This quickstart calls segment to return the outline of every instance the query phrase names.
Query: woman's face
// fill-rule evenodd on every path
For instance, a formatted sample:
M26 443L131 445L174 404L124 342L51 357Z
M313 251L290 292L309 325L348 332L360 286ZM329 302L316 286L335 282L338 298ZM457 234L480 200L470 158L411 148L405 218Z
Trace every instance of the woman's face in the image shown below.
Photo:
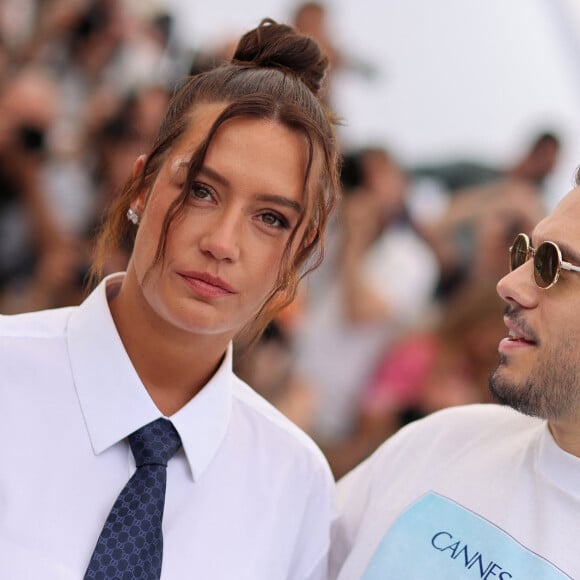
M196 334L221 334L229 340L256 315L276 284L286 244L303 211L303 189L307 150L304 137L274 121L249 118L234 118L222 125L212 140L201 169L195 179L182 212L174 219L169 231L164 259L152 267L162 231L162 225L170 204L181 194L192 155L225 105L204 104L196 107L190 118L189 127L172 149L157 175L150 192L142 192L131 206L141 216L133 252L128 268L127 283L142 296L144 307L152 314L174 327ZM134 169L139 171L143 163L141 158Z

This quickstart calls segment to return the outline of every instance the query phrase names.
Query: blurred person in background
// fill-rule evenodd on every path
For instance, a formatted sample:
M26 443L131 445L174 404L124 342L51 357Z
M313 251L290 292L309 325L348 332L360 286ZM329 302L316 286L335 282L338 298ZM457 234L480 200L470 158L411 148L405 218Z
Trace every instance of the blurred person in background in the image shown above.
M299 4L295 7L292 22L293 26L302 33L312 37L319 43L328 56L331 70L336 67L342 64L343 58L331 37L332 36L328 26L328 18L327 9L324 3L318 2L305 2Z
M561 151L561 139L554 131L543 131L534 136L522 155L512 163L502 167L496 167L473 161L456 161L445 163L420 165L412 169L413 177L427 177L435 180L442 185L445 190L452 194L459 193L465 189L470 187L504 179L514 179L528 182L532 185L541 189L546 179L557 165Z
M344 444L327 451L335 476L339 478L367 457L388 437L408 423L445 408L465 404L490 402L487 386L488 373L497 360L496 346L505 331L501 316L502 304L492 284L478 282L463 287L456 297L446 304L433 320L423 322L386 348L362 395L356 423L352 434Z
M56 116L57 88L52 77L39 68L26 68L17 74L6 76L0 86L0 294L11 285L25 283L32 275L36 265L45 252L51 252L64 236L47 196L41 176L47 159L47 136Z
M116 108L102 118L95 111L94 120L90 124L90 132L87 137L95 152L95 161L93 180L98 190L97 197L100 207L95 213L97 217L105 211L121 191L135 158L151 147L166 110L169 99L169 92L165 87L158 85L143 86L127 95Z
M436 260L430 248L415 230L406 213L405 199L408 185L406 175L392 155L382 148L368 148L346 157L342 171L343 199L339 217L329 232L328 255L322 267L308 282L303 315L296 330L297 371L313 389L316 403L314 435L326 450L350 437L363 388L386 346L412 324L427 315L438 273Z
M42 60L56 74L60 89L60 105L58 119L53 132L54 153L47 177L47 185L62 213L68 211L70 226L78 231L85 231L95 222L107 201L101 199L101 184L94 181L94 168L99 162L99 142L94 136L108 120L125 110L133 131L139 132L141 137L146 134L141 151L145 151L153 136L164 111L152 110L151 120L137 119L127 104L133 99L137 102L134 107L156 93L150 87L157 85L167 87L176 79L167 77L163 69L166 46L164 37L157 34L153 16L144 17L134 11L129 3L106 0L90 0L77 14L56 46ZM167 104L167 95L161 98L162 108ZM76 215L72 215L72 206L76 208Z
M332 7L330 3L308 1L296 4L293 12L292 23L297 30L313 38L322 46L330 61L329 74L329 79L327 83L327 92L325 96L328 102L332 102L334 87L333 79L337 73L344 72L354 73L362 77L366 80L371 80L377 76L378 70L374 63L368 62L353 54L336 40L337 36L331 28L329 11Z
M172 22L157 10L142 8L138 10L129 2L111 2L107 0L50 0L46 2L23 2L20 10L11 2L0 9L0 28L8 40L2 44L2 58L0 141L0 179L2 183L0 220L0 312L11 313L79 303L90 258L91 239L104 211L120 191L136 157L151 145L167 104L169 87L183 63L166 64L175 54L169 54L168 46ZM112 259L108 272L125 269L128 257L126 248Z
M314 412L316 404L314 392L310 385L300 376L295 367L295 347L292 333L277 316L266 328L256 343L247 348L242 347L237 350L234 344L235 359L234 370L239 377L246 382L294 423L307 433L312 434L314 430Z
M90 239L64 235L46 244L42 249L29 276L23 280L19 278L6 286L0 296L0 314L15 314L25 312L78 305L85 298L93 247Z
M436 298L442 302L448 302L466 285L498 279L504 272L503 251L518 231L528 231L545 215L546 211L541 192L536 185L522 179L508 178L469 188L453 198L440 218L428 224L423 223L420 227L422 234L430 243L438 259L440 271L440 277L436 291Z

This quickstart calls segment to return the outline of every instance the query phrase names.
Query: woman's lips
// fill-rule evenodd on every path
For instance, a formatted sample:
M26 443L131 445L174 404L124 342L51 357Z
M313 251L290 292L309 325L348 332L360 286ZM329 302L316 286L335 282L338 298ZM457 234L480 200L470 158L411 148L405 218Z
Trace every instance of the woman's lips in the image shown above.
M202 296L211 298L236 294L236 290L220 278L211 275L207 273L189 272L181 272L180 275L189 286L198 294Z

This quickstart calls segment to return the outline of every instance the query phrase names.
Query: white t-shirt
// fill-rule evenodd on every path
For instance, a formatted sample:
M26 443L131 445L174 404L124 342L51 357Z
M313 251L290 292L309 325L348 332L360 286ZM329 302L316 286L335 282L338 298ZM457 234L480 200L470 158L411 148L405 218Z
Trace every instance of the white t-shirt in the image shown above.
M444 410L407 426L381 446L377 452L340 481L338 486L341 511L331 552L331 577L343 580L370 580L387 579L424 580L430 578L450 580L468 579L531 580L580 578L580 559L577 538L580 521L580 459L564 451L555 443L545 421L524 416L508 408L491 405L475 405Z
M136 467L126 436L161 416L138 377L124 349L109 311L106 297L122 280L116 275L103 282L80 307L0 317L0 579L9 580L76 580L82 578L108 513ZM184 445L168 463L167 490L163 523L164 545L162 580L175 580L195 578L222 580L326 579L331 522L335 516L334 485L328 465L313 442L231 372L231 346L220 368L199 394L170 418Z

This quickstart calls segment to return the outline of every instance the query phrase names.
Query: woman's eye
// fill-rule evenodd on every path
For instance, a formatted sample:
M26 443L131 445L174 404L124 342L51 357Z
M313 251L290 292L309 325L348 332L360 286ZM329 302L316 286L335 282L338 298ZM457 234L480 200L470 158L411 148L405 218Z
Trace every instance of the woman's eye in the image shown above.
M289 226L288 221L284 218L275 213L269 212L265 212L260 216L263 223L271 227L283 229L287 229Z
M212 192L208 187L198 183L194 183L191 190L192 192L192 196L197 199L204 200L210 199L213 197Z

